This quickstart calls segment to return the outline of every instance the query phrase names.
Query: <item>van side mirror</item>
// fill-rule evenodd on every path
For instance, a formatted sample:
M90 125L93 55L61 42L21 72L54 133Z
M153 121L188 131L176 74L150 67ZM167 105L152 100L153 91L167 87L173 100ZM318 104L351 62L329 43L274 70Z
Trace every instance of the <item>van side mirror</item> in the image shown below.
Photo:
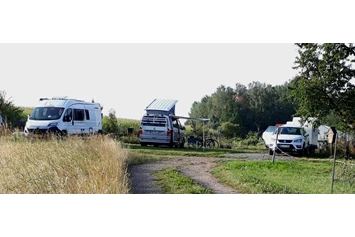
M187 129L183 126L182 125L181 130L185 130Z
M66 122L70 122L72 119L69 115L66 115L63 117L63 121Z

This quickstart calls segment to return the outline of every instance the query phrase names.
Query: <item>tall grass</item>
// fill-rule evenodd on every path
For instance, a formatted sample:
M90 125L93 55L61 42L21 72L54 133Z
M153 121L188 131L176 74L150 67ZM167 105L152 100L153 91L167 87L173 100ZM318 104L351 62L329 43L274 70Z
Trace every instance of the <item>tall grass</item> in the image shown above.
M43 194L106 194L117 193L121 194L129 192L129 184L126 169L127 151L121 148L120 144L113 140L103 137L97 137L89 139L72 138L65 140L28 140L24 139L16 140L10 137L0 137L0 193Z

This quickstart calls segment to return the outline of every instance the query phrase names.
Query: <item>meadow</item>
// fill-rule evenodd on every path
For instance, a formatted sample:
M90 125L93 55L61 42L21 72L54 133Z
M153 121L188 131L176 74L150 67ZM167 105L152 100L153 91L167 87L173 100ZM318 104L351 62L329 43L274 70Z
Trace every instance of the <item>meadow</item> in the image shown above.
M113 139L102 137L94 137L87 139L78 138L38 140L18 138L10 137L0 137L0 193L27 194L122 194L129 193L129 183L126 170L126 164L128 156L128 151L121 148L121 145Z
M20 136L7 135L3 132L0 138L0 193L6 194L130 194L130 183L127 171L128 165L142 164L178 156L215 157L227 157L229 153L252 152L266 152L255 148L246 150L230 149L199 149L151 147L144 147L134 144L124 144L114 139L104 136L84 138L77 137L45 139L26 139ZM284 194L323 194L330 193L332 166L331 159L311 157L287 161L278 160L274 163L267 161L248 161L240 158L234 161L222 161L211 172L217 179L243 193ZM165 169L157 174L157 180L166 193L210 193L188 177L184 177L177 169ZM350 194L355 193L355 166L337 163L334 189L334 193Z

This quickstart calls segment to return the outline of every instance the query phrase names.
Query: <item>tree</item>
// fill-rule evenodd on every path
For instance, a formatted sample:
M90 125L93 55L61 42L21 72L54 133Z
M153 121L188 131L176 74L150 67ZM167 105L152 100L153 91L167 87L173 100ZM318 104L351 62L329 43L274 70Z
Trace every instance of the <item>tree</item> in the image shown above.
M116 113L114 109L110 109L108 118L105 118L103 122L103 130L105 134L113 134L116 136L120 135L119 134L119 127L117 121Z
M296 66L293 68L298 69L298 74L291 82L292 88L291 93L293 97L299 104L298 113L306 118L311 117L317 117L322 121L328 114L333 113L340 118L343 124L347 126L355 124L355 111L353 107L355 103L355 87L351 80L355 78L355 70L352 68L355 61L355 48L353 44L337 43L313 44L296 44L299 48L299 55L295 61Z
M254 81L248 85L248 89L245 96L246 105L244 105L244 110L248 111L247 113L243 113L243 126L248 128L247 133L250 131L256 131L260 137L263 130L264 131L269 125L273 125L281 123L285 123L290 120L295 112L294 105L289 97L288 92L288 83L278 86L274 86L267 84Z
M265 124L269 125L270 121L272 118L271 114L274 108L275 110L275 92L271 85L267 85L264 83L256 82L254 81L248 85L249 90L248 91L248 97L249 107L252 114L253 119L256 129L259 135L261 128L261 126Z
M24 119L23 111L21 108L17 107L14 105L12 99L11 101L11 97L7 98L7 93L4 91L0 91L0 109L2 112L2 116L4 120L8 125L10 127L16 127L19 122Z
M238 118L238 113L237 109L236 102L234 99L235 91L230 87L226 87L222 85L217 88L216 92L212 94L211 98L212 102L212 107L209 115L213 118L218 118L220 123L227 122L236 123Z
M228 139L233 137L239 133L239 125L231 123L232 122L224 122L223 124L222 122L221 128L225 137Z

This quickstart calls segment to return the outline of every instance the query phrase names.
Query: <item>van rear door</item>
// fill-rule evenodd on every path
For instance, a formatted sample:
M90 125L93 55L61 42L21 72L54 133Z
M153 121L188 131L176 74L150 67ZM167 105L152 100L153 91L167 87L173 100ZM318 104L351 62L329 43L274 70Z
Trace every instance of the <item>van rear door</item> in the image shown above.
M140 135L141 141L143 141L149 143L168 143L170 142L170 138L172 134L168 135L168 118L163 116L143 116L141 124L142 134Z

